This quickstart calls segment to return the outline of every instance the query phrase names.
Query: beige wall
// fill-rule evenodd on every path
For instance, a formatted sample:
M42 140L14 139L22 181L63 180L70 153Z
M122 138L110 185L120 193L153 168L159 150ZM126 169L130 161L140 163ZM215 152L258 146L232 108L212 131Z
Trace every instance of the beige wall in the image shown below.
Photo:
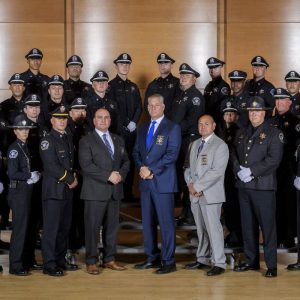
M180 63L187 62L202 74L196 86L203 88L209 80L205 62L208 57L215 56L225 59L227 63L224 69L225 74L235 68L245 69L251 75L250 60L255 55L263 55L271 65L267 75L276 86L284 85L283 76L292 68L300 71L300 60L298 59L300 51L300 8L298 0L243 0L171 0L167 1L155 0L109 0L12 0L8 1L0 0L0 36L1 40L0 57L0 101L9 95L7 81L12 73L24 71L27 67L24 55L30 48L39 47L44 53L42 72L51 75L58 73L65 76L65 61L70 55L75 53L81 56L84 61L82 78L88 81L94 72L101 68L105 69L112 79L115 74L113 60L120 52L129 52L133 58L131 79L138 83L143 92L150 80L157 76L156 56L163 50L176 59L173 73L177 74Z

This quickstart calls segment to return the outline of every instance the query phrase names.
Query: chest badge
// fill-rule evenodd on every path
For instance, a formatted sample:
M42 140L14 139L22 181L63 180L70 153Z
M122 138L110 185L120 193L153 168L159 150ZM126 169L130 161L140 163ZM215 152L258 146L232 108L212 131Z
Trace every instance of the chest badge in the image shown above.
M160 135L158 135L156 140L156 144L159 145L163 145L164 140L164 136Z

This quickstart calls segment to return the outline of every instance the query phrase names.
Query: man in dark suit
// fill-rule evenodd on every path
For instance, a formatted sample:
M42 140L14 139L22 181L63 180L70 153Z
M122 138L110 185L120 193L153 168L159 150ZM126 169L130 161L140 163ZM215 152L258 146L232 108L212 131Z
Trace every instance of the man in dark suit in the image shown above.
M144 235L144 245L146 254L148 257L146 262L134 266L138 269L159 268L156 272L158 274L163 274L176 271L175 259L174 255L176 246L175 233L174 210L174 194L177 190L176 169L176 162L180 150L181 142L181 133L180 126L164 117L164 111L165 107L163 97L157 93L148 98L148 109L151 119L151 123L144 123L138 131L137 140L133 152L133 157L140 176L140 184L142 215L142 219ZM162 264L161 266L160 251L157 246L157 224L159 222L162 240Z
M115 261L116 244L119 221L119 202L123 197L123 183L129 170L130 163L125 148L124 141L118 136L108 131L111 121L110 112L104 108L100 108L95 113L93 121L95 129L92 133L82 138L79 144L79 162L83 172L83 183L81 193L81 197L85 202L85 213L84 217L85 221L86 259L87 273L95 275L99 274L99 270L96 264L98 259L97 244L100 227L103 226L103 242L104 248L103 267L119 271L127 269L116 262Z

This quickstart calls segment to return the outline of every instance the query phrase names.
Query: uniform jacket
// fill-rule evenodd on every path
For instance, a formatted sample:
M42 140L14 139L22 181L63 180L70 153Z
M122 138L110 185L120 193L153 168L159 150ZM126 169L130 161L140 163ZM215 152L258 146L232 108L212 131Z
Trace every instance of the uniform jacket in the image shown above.
M229 152L228 147L225 142L214 134L204 145L204 146L197 159L198 147L199 149L201 138L194 141L191 147L190 158L190 167L185 170L185 179L187 183L192 183L197 193L202 191L207 202L202 204L212 204L225 202L224 180L225 172L229 157ZM190 200L195 203L201 198L190 195Z
M133 158L138 170L143 166L148 166L154 175L153 180L146 180L140 179L140 190L142 191L153 190L159 193L172 193L177 191L176 163L181 144L181 134L179 125L176 124L164 117L155 132L149 150L146 149L146 138L149 127L149 123L145 123L139 128L136 141L133 152Z
M79 97L83 98L87 98L87 97L92 90L91 84L88 83L79 79L78 81L75 81L69 78L70 79L65 80L64 83L64 96L67 104L70 105L75 98Z
M112 159L106 146L101 138L95 130L88 135L82 138L79 143L79 163L82 169L83 183L81 193L81 198L87 200L108 201L112 196L115 200L119 200L123 198L123 182L116 185L114 185L108 181L108 179L112 171L118 171L124 181L129 170L130 164L125 148L123 139L115 134L110 133L114 146L114 159Z

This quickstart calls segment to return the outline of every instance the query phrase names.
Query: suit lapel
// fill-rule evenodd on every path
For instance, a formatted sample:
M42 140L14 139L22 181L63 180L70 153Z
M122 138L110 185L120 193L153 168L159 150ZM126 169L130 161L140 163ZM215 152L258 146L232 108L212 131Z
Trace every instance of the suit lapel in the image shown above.
M108 150L106 146L101 138L96 131L93 131L93 136L94 134L95 139L99 146L104 149L105 153L107 153L107 155L112 161L112 159Z

